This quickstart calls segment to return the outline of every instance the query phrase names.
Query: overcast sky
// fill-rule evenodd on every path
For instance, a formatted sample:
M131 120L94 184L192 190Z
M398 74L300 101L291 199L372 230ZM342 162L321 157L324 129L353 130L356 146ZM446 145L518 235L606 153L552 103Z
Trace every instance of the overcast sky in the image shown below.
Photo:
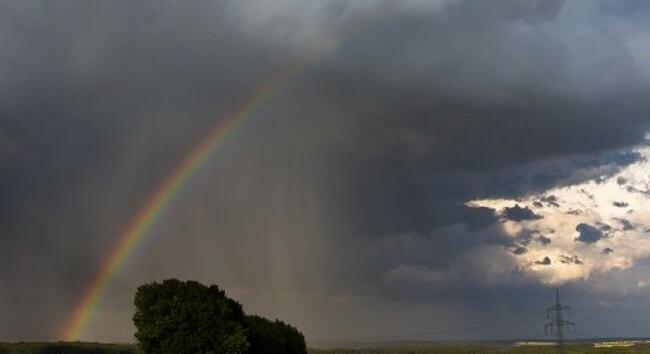
M180 192L113 281L82 339L104 341L133 341L132 298L138 284L173 277L220 285L249 311L296 324L311 339L486 339L542 336L545 312L558 286L580 325L578 336L641 336L650 330L650 154L647 137L650 120L650 2L640 0L560 1L386 0L52 1L2 0L0 8L0 340L56 340L119 235L147 197L204 135L261 83L292 63L308 58L310 64L237 129ZM439 334L435 331L505 322L527 321L516 326ZM606 319L619 326L597 324Z

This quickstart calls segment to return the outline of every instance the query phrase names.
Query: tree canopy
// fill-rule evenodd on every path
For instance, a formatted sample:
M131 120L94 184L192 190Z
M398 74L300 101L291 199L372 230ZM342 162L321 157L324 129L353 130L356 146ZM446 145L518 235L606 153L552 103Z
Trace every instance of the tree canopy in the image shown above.
M224 291L215 285L207 286L195 281L180 281L173 278L160 283L154 282L140 286L137 290L134 301L136 309L133 320L137 330L135 336L142 350L148 354L260 354L265 353L306 354L306 347L304 337L297 329L279 320L271 321L258 316L246 316L238 302L226 296Z

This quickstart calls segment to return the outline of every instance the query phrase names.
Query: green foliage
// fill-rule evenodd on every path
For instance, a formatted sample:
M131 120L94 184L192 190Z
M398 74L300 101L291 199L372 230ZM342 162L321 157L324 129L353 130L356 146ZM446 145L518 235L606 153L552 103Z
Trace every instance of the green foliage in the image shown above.
M138 288L135 297L136 312L133 318L137 331L135 335L143 352L147 354L307 354L304 336L295 328L279 320L273 322L258 316L245 316L240 304L226 296L224 292L214 285L208 287L194 281L183 282L173 279L143 285Z
M194 281L183 282L173 279L158 283L151 283L140 286L137 290L135 298L136 313L133 318L137 331L135 335L143 351L148 354L195 354L199 353L212 354L237 354L246 352L247 346L244 327L244 314L239 303L226 297L224 292L214 285L208 287Z
M223 343L223 347L224 353L229 354L243 354L248 352L249 348L249 342L247 336L247 331L240 327L239 326L235 333L227 337Z

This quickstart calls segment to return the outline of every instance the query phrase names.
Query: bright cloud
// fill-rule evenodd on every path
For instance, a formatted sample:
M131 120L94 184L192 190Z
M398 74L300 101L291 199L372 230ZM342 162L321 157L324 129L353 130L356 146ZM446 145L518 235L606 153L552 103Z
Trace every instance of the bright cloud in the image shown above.
M576 280L586 279L594 274L630 268L639 260L650 256L650 147L643 147L636 150L641 157L638 161L622 168L614 174L567 186L552 188L543 192L518 199L495 199L475 200L468 202L468 206L492 208L500 219L504 232L512 238L512 246L504 248L503 252L513 254L519 269L535 279L547 284L554 285Z

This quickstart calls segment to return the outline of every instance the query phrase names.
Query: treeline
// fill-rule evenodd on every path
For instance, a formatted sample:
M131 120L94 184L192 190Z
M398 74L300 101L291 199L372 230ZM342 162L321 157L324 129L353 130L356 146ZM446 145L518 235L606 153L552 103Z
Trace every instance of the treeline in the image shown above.
M262 317L246 315L238 302L226 296L224 291L215 285L207 286L195 281L180 281L172 278L159 283L155 282L139 286L135 296L136 311L133 320L137 330L135 336L138 341L140 349L146 354L307 354L304 335L294 327L279 320L271 321Z

